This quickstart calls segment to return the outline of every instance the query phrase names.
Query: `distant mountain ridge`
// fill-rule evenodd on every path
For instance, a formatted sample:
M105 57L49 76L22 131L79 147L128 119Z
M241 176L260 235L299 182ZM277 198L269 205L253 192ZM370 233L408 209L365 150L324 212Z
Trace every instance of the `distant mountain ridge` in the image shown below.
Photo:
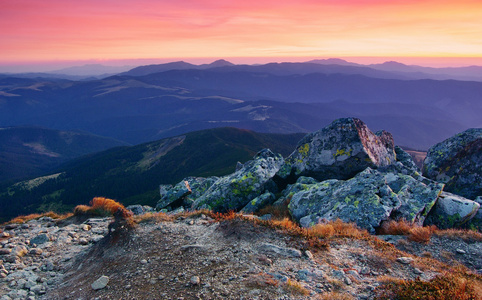
M16 126L32 124L62 130L77 129L135 144L177 135L196 130L227 126L233 126L262 132L285 133L314 131L326 125L336 118L353 116L361 118L375 130L386 129L393 133L398 144L420 150L425 150L430 146L468 128L481 126L482 105L480 98L482 91L482 83L465 81L409 80L377 78L358 74L326 74L311 71L319 67L315 64L308 65L287 63L256 66L230 66L201 69L172 70L140 76L113 76L99 80L73 81L58 79L0 77L0 126ZM355 68L350 65L342 68Z

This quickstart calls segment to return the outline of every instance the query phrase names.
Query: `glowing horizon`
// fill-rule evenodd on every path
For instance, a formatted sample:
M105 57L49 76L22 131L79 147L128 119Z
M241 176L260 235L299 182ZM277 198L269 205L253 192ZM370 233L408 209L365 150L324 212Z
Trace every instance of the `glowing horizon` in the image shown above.
M473 0L450 1L446 0L291 0L223 1L205 0L163 1L149 0L131 1L127 0L79 1L52 0L48 1L24 0L2 0L0 4L0 64L6 65L72 61L115 61L139 59L173 61L178 59L200 61L210 58L231 58L255 62L261 58L297 58L297 60L335 57L357 62L386 58L409 64L426 61L443 66L454 64L465 65L482 65L482 2Z

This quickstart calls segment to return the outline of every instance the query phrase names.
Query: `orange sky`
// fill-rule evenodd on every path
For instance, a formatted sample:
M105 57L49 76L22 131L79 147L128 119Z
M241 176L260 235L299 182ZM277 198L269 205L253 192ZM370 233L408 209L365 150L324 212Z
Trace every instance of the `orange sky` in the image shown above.
M465 64L482 61L482 2L478 0L302 0L159 0L0 0L0 64L11 64L21 62L75 60L100 60L146 58L188 58L271 57L351 57L355 56L412 57L465 57ZM472 60L467 57L480 58Z

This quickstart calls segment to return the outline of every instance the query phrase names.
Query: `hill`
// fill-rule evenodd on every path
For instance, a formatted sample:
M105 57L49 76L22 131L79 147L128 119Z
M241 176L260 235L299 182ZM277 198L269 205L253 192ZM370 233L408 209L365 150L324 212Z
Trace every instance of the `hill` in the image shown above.
M9 127L0 129L0 185L5 182L11 182L28 177L38 176L51 170L72 159L91 153L97 152L118 146L127 145L126 143L109 138L102 137L87 133L68 131L62 131L36 127Z
M100 80L78 81L18 78L0 78L0 126L17 126L31 124L62 130L77 129L135 144L166 138L196 130L229 126L262 132L281 133L306 132L317 130L337 118L354 116L363 119L375 130L386 129L393 133L397 144L424 150L456 133L472 127L480 127L482 83L461 81L411 80L383 79L359 75L314 73L274 75L264 66L258 71L236 69L244 66L228 66L202 69L173 70L141 76L114 76ZM281 71L293 68L292 72L304 73L293 66L280 64L272 67Z
M189 133L184 135L130 147L119 147L83 157L69 163L54 171L52 175L14 184L0 191L0 221L22 214L52 210L61 211L70 210L76 205L86 203L95 196L104 196L120 200L126 205L138 203L153 205L159 200L159 183L176 183L188 176L214 176L224 175L234 171L237 161L243 162L252 158L255 153L264 148L269 148L284 155L290 154L303 134L282 135L278 134L263 134L232 128L219 128Z

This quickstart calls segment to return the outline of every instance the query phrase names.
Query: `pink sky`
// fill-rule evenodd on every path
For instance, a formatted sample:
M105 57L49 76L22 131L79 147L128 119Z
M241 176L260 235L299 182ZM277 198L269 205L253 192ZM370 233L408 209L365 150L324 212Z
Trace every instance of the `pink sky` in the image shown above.
M0 64L8 64L61 61L105 61L127 59L168 59L237 58L245 62L254 61L245 58L265 57L297 57L301 62L304 58L355 57L374 57L399 58L406 63L419 63L421 57L430 64L482 64L482 1L478 0L317 0L222 0L81 0L0 0ZM444 57L453 57L450 62Z

